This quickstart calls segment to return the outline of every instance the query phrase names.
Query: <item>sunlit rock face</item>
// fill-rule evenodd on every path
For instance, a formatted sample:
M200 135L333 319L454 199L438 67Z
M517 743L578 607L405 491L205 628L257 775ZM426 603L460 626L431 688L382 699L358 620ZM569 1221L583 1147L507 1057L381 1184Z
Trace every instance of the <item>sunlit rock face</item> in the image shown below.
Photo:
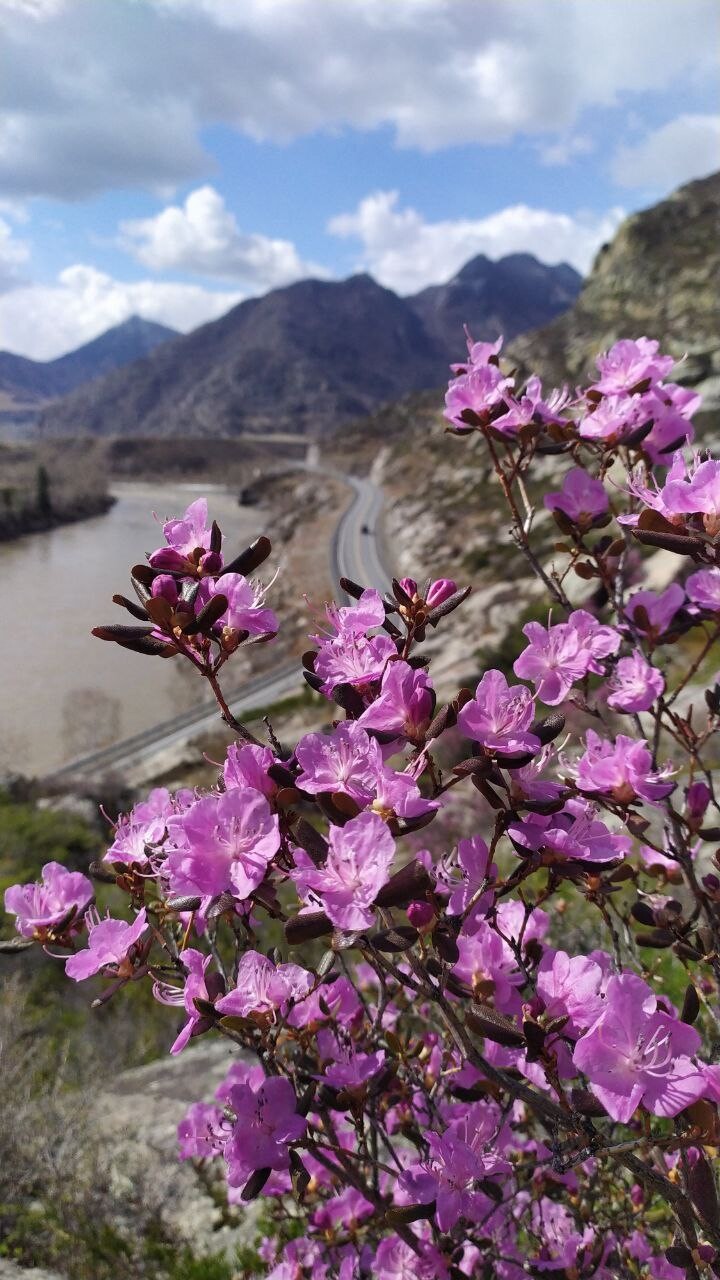
M625 220L611 243L601 248L582 292L572 309L546 326L513 342L512 353L526 369L534 369L550 382L579 382L587 373L597 352L623 337L651 334L659 340L661 348L686 359L673 373L676 381L695 387L703 396L703 412L695 422L699 428L720 405L720 303L716 284L720 274L720 172L682 187L666 200Z

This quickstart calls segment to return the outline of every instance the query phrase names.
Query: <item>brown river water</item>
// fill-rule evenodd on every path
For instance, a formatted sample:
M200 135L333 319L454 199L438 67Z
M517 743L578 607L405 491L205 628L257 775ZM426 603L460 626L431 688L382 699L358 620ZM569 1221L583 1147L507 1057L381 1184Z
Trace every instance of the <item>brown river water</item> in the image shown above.
M0 545L0 570L4 615L0 638L0 772L44 773L76 757L151 726L207 698L206 691L187 663L141 656L94 638L90 633L94 624L135 621L111 600L116 591L134 599L127 570L164 542L161 529L152 517L155 510L161 518L180 516L191 501L204 493L233 554L262 531L263 513L240 508L235 495L219 487L131 482L112 486L117 502L108 514Z

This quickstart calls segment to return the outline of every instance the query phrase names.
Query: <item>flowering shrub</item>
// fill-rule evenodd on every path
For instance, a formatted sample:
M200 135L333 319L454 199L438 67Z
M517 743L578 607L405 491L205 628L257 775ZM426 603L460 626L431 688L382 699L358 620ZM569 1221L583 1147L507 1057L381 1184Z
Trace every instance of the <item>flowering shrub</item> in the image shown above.
M557 1274L569 1280L720 1275L720 1213L713 1159L720 1141L720 1002L720 823L712 776L713 738L720 720L720 686L707 670L720 629L720 462L685 454L699 397L667 380L673 361L644 339L620 342L598 360L599 378L584 391L544 393L537 377L520 390L500 364L500 344L468 343L468 361L454 368L445 411L452 433L480 435L509 510L511 537L549 594L547 624L528 622L513 684L495 669L439 708L421 645L470 591L450 581L394 581L391 596L345 581L352 604L332 607L304 662L306 681L328 699L329 730L305 734L293 750L257 741L230 713L217 677L237 649L278 631L262 586L248 578L271 552L263 537L229 563L202 500L164 527L167 545L131 571L138 604L117 596L140 625L100 627L96 634L147 655L184 658L208 682L236 739L211 790L155 791L119 821L98 874L127 895L128 920L99 917L87 878L50 863L39 886L12 886L5 898L23 936L53 950L76 981L101 973L104 1002L129 982L149 979L158 1000L183 1010L173 1054L206 1033L223 1036L238 1052L213 1103L196 1102L179 1128L180 1157L222 1167L232 1202L264 1196L276 1230L260 1246L270 1280L389 1280ZM417 848L421 832L460 792L476 817L476 834L437 854ZM642 545L668 551L680 580L660 592L643 588ZM451 733L466 740L465 757L449 767L439 750ZM553 560L539 547L550 521L559 529ZM562 470L558 489L543 493L549 458Z

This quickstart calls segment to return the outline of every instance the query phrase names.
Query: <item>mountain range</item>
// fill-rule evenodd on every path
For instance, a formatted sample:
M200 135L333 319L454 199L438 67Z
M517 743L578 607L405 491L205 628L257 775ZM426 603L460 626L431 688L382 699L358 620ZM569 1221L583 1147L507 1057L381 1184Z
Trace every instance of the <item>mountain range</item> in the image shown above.
M439 385L446 376L449 363L464 356L463 323L467 323L476 339L493 339L501 333L512 336L556 317L575 301L582 279L569 265L546 266L527 254L514 254L495 262L482 255L473 259L447 284L430 287L413 297L400 297L364 273L339 282L307 279L238 304L223 317L169 343L163 342L143 358L117 368L44 407L38 426L41 436L122 435L209 437L267 433L324 434L412 391Z
M148 354L159 344L177 336L176 330L135 315L79 348L51 361L41 362L8 352L0 351L0 391L24 404L64 395L85 383Z

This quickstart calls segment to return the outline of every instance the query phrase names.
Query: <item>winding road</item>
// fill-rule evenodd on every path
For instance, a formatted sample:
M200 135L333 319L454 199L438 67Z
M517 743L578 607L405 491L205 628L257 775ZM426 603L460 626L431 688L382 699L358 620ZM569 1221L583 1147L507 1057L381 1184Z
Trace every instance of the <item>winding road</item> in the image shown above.
M340 578L347 577L385 592L389 586L391 576L384 567L381 554L380 524L383 504L383 492L371 480L332 472L352 490L352 497L336 526L330 549L330 564L333 583L338 599L347 600L339 585ZM69 762L46 776L43 781L50 782L119 770L128 765L136 766L144 760L217 724L218 716L217 703L207 702L119 742ZM271 671L250 679L234 692L225 692L229 708L240 719L250 711L269 706L299 691L302 687L300 660L284 663Z

